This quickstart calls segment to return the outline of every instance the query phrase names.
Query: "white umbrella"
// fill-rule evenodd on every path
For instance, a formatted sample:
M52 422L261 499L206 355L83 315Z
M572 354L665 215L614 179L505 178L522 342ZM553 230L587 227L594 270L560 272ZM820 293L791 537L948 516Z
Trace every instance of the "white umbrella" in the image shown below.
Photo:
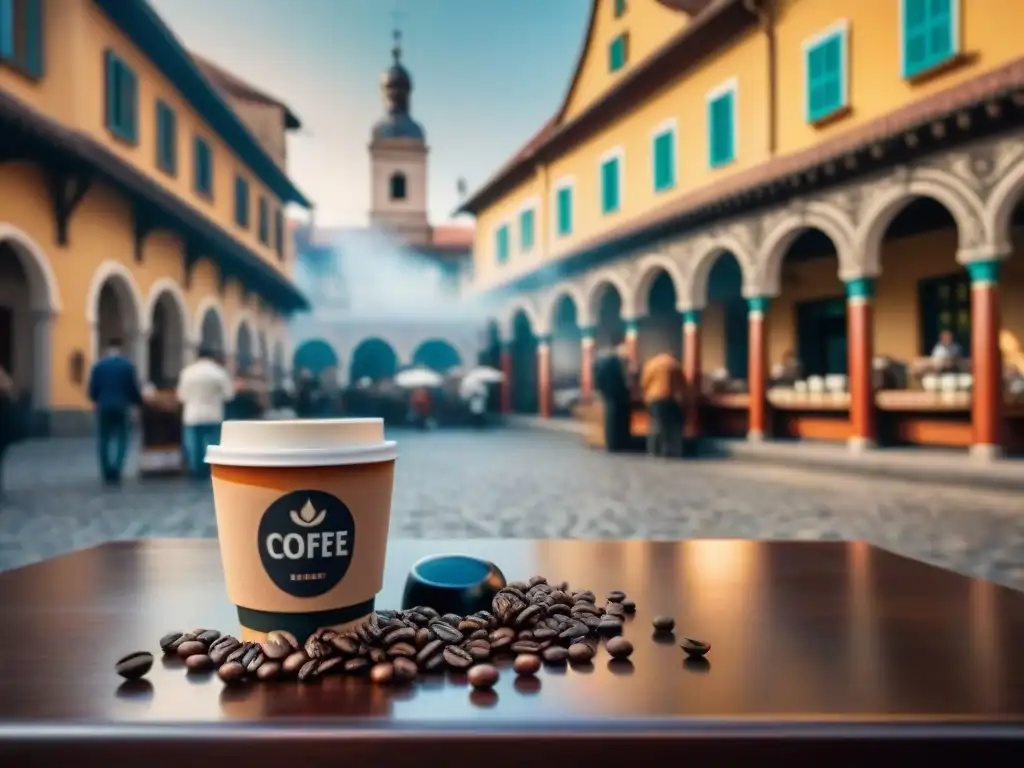
M497 369L487 366L477 366L466 373L462 380L463 384L471 382L473 386L493 384L504 382L505 376L503 372Z
M412 389L423 387L439 387L443 385L444 381L443 376L430 369L421 367L417 367L402 371L396 374L394 378L394 383L400 387Z

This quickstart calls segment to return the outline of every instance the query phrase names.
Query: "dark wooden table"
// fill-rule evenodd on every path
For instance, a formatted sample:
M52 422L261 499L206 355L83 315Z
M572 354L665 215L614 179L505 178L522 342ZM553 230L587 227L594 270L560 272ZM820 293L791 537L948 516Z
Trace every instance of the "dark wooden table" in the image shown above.
M471 694L463 679L437 680L404 689L374 688L362 679L333 678L320 685L281 684L239 689L224 688L215 677L188 679L179 665L158 661L145 683L120 685L111 665L124 652L151 648L165 631L201 626L236 631L233 608L225 600L216 542L196 540L115 543L0 575L0 766L22 766L32 759L77 766L131 766L284 765L297 759L380 766L562 766L683 757L717 765L761 764L772 758L852 761L874 756L973 760L1024 749L1024 594L933 568L860 543L572 541L396 541L391 545L382 607L396 607L408 567L423 555L453 550L492 558L512 580L540 573L598 592L620 587L636 598L639 609L625 630L637 648L630 663L611 668L603 651L589 671L544 670L534 682L518 680L507 670L492 695ZM662 612L677 617L679 632L706 639L714 645L706 664L686 662L677 644L652 640L650 618Z

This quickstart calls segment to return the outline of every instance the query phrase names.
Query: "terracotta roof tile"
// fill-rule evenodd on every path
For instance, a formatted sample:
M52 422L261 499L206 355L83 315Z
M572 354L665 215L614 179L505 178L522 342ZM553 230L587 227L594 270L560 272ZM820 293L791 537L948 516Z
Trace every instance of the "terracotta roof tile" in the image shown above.
M280 107L285 111L286 125L288 129L297 129L301 127L300 121L290 108L278 99L263 92L212 62L194 52L190 54L203 75L219 90L243 99Z
M431 245L436 247L468 250L472 248L475 231L473 227L461 225L443 225L433 227Z

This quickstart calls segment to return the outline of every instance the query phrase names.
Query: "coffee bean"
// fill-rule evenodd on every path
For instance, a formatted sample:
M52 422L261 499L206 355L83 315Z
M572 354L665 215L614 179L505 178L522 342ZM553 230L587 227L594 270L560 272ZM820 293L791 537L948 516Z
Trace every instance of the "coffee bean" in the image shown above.
M369 660L365 657L356 657L345 661L343 665L343 671L347 674L360 674L366 671L370 666Z
M623 600L621 604L625 613L630 614L635 613L636 609L636 603L632 599L628 599Z
M344 656L353 656L357 654L359 649L359 642L353 635L343 634L335 637L330 640L330 644L336 651Z
M311 659L315 659L330 655L332 646L318 636L314 635L307 639L304 645L304 649L307 655Z
M299 682L311 682L320 664L320 658L311 658L300 667L297 676Z
M271 660L281 660L295 651L290 645L282 644L278 642L269 640L265 640L262 644L262 649L265 656Z
M534 654L519 654L513 662L513 669L517 675L524 676L531 676L536 674L541 668L541 661L540 657Z
M535 604L529 606L524 609L516 616L515 623L516 627L524 627L529 626L544 614L545 610L539 605Z
M568 652L564 647L558 646L552 646L543 650L542 655L544 662L551 664L560 664L564 663L568 657Z
M200 654L206 654L207 648L205 644L197 640L192 640L183 642L177 646L176 652L179 657L186 659L190 656Z
M400 657L414 657L418 654L416 649L411 643L399 642L387 648L386 655L391 658Z
M559 637L563 640L569 640L581 637L585 637L589 632L588 626L584 623L574 623L559 632Z
M567 651L569 661L575 664L585 664L591 661L595 654L594 648L589 643L583 642L577 642L570 645Z
M223 664L230 656L235 651L241 646L241 642L235 638L228 636L219 640L211 646L208 654L216 666Z
M170 632L161 637L159 641L159 645L162 651L166 654L174 652L175 645L184 634L181 632Z
M389 657L385 648L374 647L374 648L369 649L369 657L371 662L376 663L382 662L388 660Z
M444 647L444 643L439 639L435 639L426 644L416 655L416 662L421 665L425 664L429 660L441 653Z
M426 627L423 627L417 630L413 645L418 649L422 648L434 638L432 630Z
M653 628L657 631L670 632L675 628L675 620L673 617L665 615L660 615L655 617L652 621Z
M606 598L609 602L620 603L627 598L624 592L618 590L614 590L607 593Z
M438 622L431 627L437 638L448 644L457 644L462 642L464 638L463 633L457 629L443 622Z
M452 668L461 670L470 668L474 663L474 660L471 654L467 651L456 646L448 645L443 652L443 656L446 663Z
M410 627L400 627L390 631L384 636L383 641L386 646L390 646L396 643L403 642L410 643L415 641L416 630ZM458 636L461 638L461 634Z
M459 622L457 629L464 633L470 633L478 629L485 628L489 625L489 619L477 616L470 616Z
M536 641L542 642L547 640L551 640L557 637L558 633L554 630L548 627L539 627L533 631L533 636Z
M493 665L487 664L479 664L470 668L467 674L468 681L472 687L478 690L490 690L497 682L499 678L498 670Z
M381 662L374 665L370 671L370 678L373 683L380 685L386 685L392 683L394 679L394 665L390 662Z
M181 644L188 642L192 642L196 640L196 636L190 633L184 633L167 647L170 652L176 653Z
M246 676L245 668L240 664L236 662L229 662L222 665L218 671L218 675L222 681L228 684L236 684L242 682Z
M465 650L471 655L474 661L481 662L488 660L491 655L490 644L477 644L475 645L469 645L465 646Z
M154 658L152 653L141 651L127 655L115 663L115 670L119 675L128 680L136 680L141 678L147 674L152 667Z
M703 657L710 651L711 647L709 643L692 638L683 638L680 645L687 654L692 657Z
M455 614L445 614L440 618L444 623L448 624L454 628L461 622L463 617Z
M267 634L266 642L272 643L290 648L294 651L300 650L302 647L298 640L292 633L285 630L273 630Z
M524 629L518 633L517 638L520 641L535 641L535 637L533 631Z
M633 646L631 642L621 636L611 638L606 644L606 648L609 654L615 659L624 659L629 657L633 651Z
M521 640L511 644L510 649L513 653L536 653L541 650L540 643L530 640Z
M620 617L625 616L625 610L620 603L610 602L605 607L605 614L609 616Z
M318 659L319 663L315 673L317 677L321 677L342 671L345 660L338 656Z
M416 663L410 659L405 657L397 657L392 662L393 679L397 683L405 683L413 681L418 676L418 669Z
M622 624L620 621L612 620L609 618L601 620L596 628L598 633L606 636L610 636L620 634L622 631Z
M247 672L251 674L256 672L261 665L267 660L260 647L257 643L244 658L243 663L246 668Z
M212 659L207 654L197 654L188 657L185 661L185 665L188 670L194 672L204 672L212 670L215 665Z
M292 675L297 674L303 665L309 660L304 651L296 651L284 659L281 664L282 670L285 674Z
M202 642L208 646L209 646L221 637L221 633L217 630L213 629L207 629L196 636L198 641Z
M266 682L275 680L281 675L282 671L280 662L276 661L265 661L257 670L256 675L259 680Z

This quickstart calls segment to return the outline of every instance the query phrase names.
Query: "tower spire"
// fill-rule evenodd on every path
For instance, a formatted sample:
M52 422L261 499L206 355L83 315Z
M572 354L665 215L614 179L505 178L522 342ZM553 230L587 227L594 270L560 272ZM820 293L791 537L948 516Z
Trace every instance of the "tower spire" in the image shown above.
M396 27L392 32L393 42L392 55L396 65L400 63L401 55L401 38L402 34L400 29Z

